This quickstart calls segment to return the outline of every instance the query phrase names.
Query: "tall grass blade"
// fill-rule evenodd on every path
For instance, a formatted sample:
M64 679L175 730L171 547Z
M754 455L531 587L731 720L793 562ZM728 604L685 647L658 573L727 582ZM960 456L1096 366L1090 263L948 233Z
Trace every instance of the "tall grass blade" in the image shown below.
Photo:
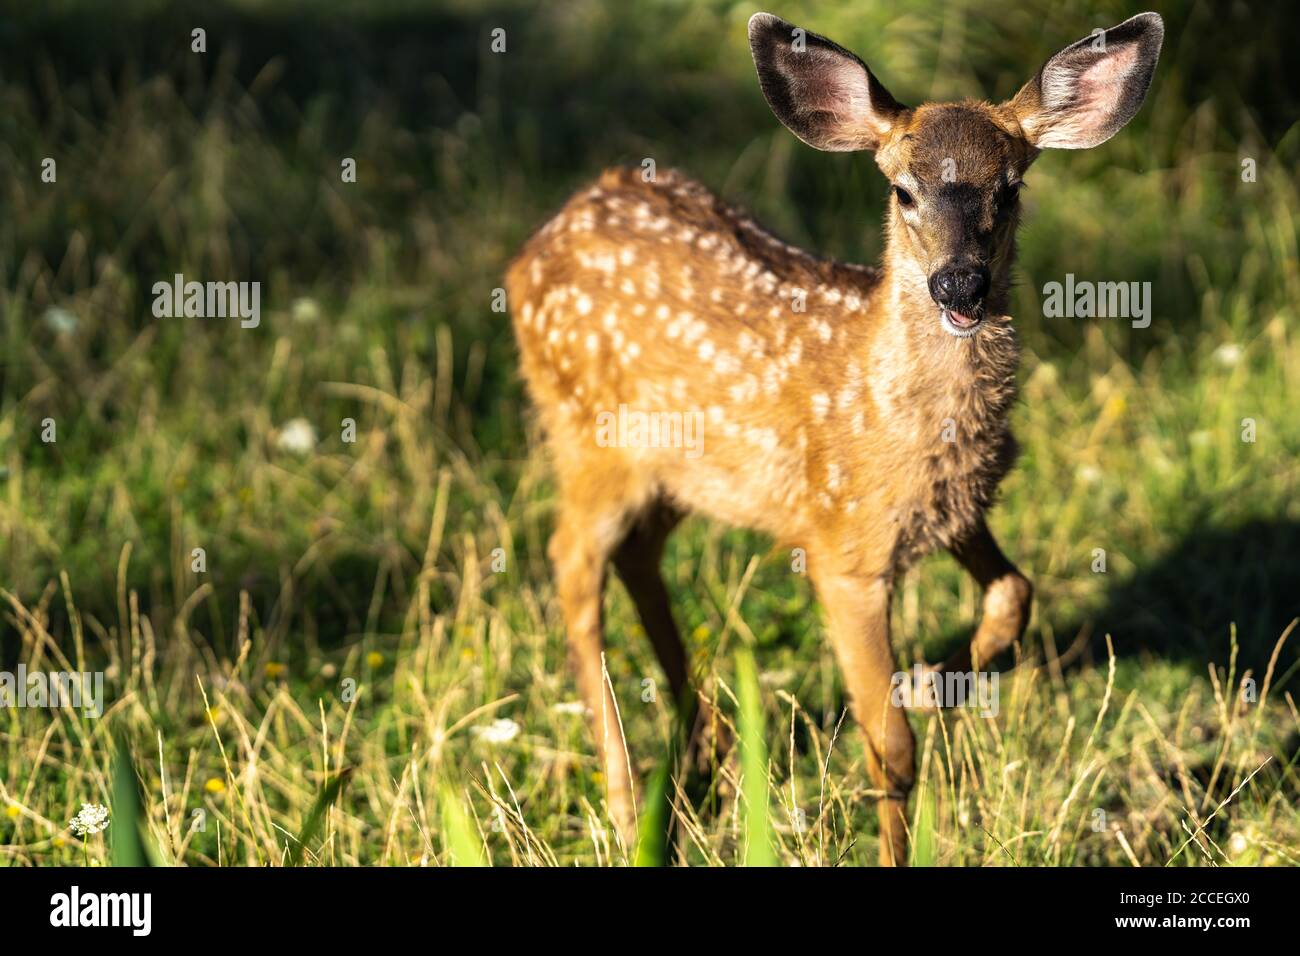
M353 768L345 768L324 784L318 795L313 807L300 831L290 852L288 866L298 866L308 844L314 840L323 822L328 809L337 799L344 785L353 772Z
M737 693L740 705L739 730L743 779L742 790L746 840L744 865L756 867L776 866L777 862L773 848L770 811L767 755L756 665L751 652L743 649L737 653L736 672Z
M668 850L671 826L671 792L670 788L672 760L665 760L654 772L647 784L644 810L639 821L637 845L633 865L640 867L659 867L667 865Z
M917 794L912 837L909 855L909 865L915 867L934 867L937 861L936 822L937 811L935 798L926 788Z
M124 740L118 737L116 743L112 775L112 820L110 844L110 862L113 867L147 867L160 863L156 849L152 851L145 836L147 829L143 804L135 768Z
M450 857L450 865L461 867L485 867L489 865L485 857L481 841L464 808L453 789L445 785L441 791L441 817L444 843Z

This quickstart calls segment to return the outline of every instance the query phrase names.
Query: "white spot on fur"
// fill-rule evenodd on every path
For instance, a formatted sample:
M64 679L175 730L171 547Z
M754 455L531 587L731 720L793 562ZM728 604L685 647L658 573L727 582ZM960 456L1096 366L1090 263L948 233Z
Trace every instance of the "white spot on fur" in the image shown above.
M741 367L739 361L727 351L720 351L714 363L714 370L720 375L729 375L737 373Z
M812 407L815 418L819 422L824 421L829 411L831 402L829 396L823 392L817 392L812 397Z

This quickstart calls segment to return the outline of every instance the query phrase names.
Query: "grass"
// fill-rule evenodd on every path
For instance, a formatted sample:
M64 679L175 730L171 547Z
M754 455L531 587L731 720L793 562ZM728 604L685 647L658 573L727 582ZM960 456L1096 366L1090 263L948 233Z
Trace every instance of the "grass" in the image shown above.
M862 261L877 255L884 183L867 159L811 153L778 128L756 93L741 29L748 9L664 2L643 5L454 3L432 16L398 3L332 17L288 4L272 14L236 3L210 14L209 54L188 53L192 16L141 4L102 50L87 12L34 14L0 36L0 165L6 172L0 251L0 670L104 670L106 713L0 708L0 861L16 865L110 864L115 828L130 825L114 738L123 739L158 862L194 865L271 865L624 864L635 853L611 842L591 738L578 708L545 552L553 490L519 389L507 317L490 306L506 260L531 229L602 165L650 156L691 171L804 245ZM1151 98L1131 127L1091 154L1046 154L1031 172L1016 307L1027 346L1014 428L1026 452L991 519L996 534L1037 585L1036 617L1002 680L996 717L965 710L911 718L918 740L917 861L941 865L1292 865L1300 861L1298 662L1294 557L1300 550L1298 267L1295 95L1267 83L1273 55L1213 56L1289 30L1284 7L1221 23L1197 3L1163 6L1170 32ZM672 540L664 567L688 647L726 719L764 725L766 761L729 761L726 786L696 809L669 783L677 837L667 862L727 866L758 858L755 775L766 769L771 857L782 864L873 864L875 804L808 582L764 538L691 519ZM794 5L777 12L859 50L900 98L1011 93L1054 48L1133 12L1120 4L1032 3L1014 12L968 3ZM674 737L669 696L627 596L616 583L607 596L610 672L639 778L648 782ZM940 657L971 633L979 593L947 556L934 556L899 581L894 621L900 665ZM1043 319L1038 290L1065 275L1153 282L1153 327ZM151 318L149 286L178 271L194 278L262 280L263 324ZM82 802L114 806L114 825L81 847L66 826ZM306 453L281 446L286 424L302 417L319 438ZM495 59L482 51L494 24L506 24L512 53ZM748 712L738 653L754 655L758 694ZM41 157L58 158L58 183L39 181ZM343 156L358 158L358 183L338 181ZM1257 159L1257 181L1241 182L1241 158Z

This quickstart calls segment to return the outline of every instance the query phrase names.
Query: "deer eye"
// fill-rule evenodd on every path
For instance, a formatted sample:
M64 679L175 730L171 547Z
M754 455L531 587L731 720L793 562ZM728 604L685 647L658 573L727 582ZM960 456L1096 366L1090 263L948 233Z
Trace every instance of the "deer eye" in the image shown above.
M998 213L1001 215L1010 213L1018 206L1021 190L1024 184L1019 182L1005 184L996 200Z
M912 207L914 204L913 196L905 189L900 186L894 185L895 194L901 206L906 207Z

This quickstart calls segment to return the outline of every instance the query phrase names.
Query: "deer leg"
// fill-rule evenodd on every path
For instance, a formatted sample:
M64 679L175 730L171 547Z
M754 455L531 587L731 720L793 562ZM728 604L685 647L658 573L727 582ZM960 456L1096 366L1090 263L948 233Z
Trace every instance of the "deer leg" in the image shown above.
M605 781L608 810L615 827L626 848L635 845L635 801L634 786L619 711L605 671L602 605L606 563L616 541L602 540L600 529L616 527L621 516L615 514L611 520L594 520L589 507L562 503L556 529L547 548L554 570L570 653L576 669L580 691L591 715L598 754Z
M853 575L818 575L813 579L826 612L829 635L842 672L853 713L865 736L868 773L875 788L879 790L880 862L882 866L907 865L906 807L914 779L914 738L903 708L895 704L891 690L897 666L890 640L889 627L890 586L884 578Z
M691 721L686 751L688 760L694 762L701 772L710 772L727 748L726 730L717 722L708 702L699 695L690 678L686 651L673 617L668 593L660 567L667 537L683 516L669 505L658 503L651 506L631 528L614 553L614 565L636 607L640 619L664 671L676 706L683 709L682 718Z
M956 652L943 666L944 670L962 672L981 669L1022 636L1029 619L1032 599L1032 585L1005 556L985 524L981 522L971 535L949 550L982 587L983 595L980 623L970 644Z

